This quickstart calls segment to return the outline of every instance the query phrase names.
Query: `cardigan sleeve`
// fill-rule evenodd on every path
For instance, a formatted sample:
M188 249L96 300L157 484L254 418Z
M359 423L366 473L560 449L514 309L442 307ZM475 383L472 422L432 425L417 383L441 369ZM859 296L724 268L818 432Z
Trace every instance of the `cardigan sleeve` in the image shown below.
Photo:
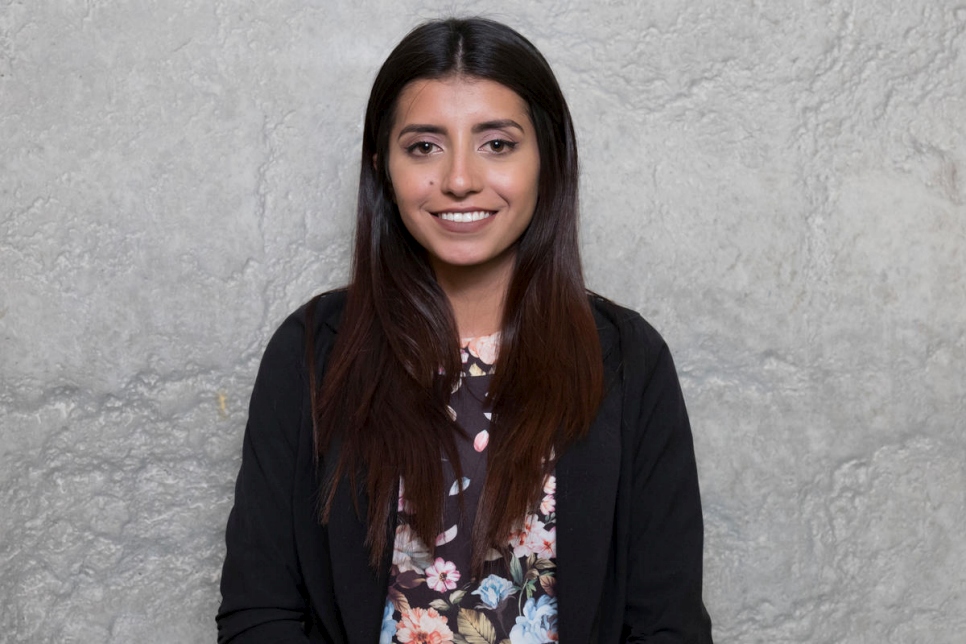
M243 445L242 462L235 488L235 500L226 529L227 551L221 579L222 602L217 615L218 642L222 644L272 643L292 644L309 642L304 626L309 608L296 551L292 501L299 430L306 389L301 358L302 328L293 315L274 335L264 354L253 390Z
M624 633L624 641L670 644L711 644L711 621L702 601L703 521L691 431L683 396L668 347L651 327L638 317L639 324L635 325L633 360L644 367L643 389L624 393L635 397L633 407L639 406L627 421L634 423L632 504Z

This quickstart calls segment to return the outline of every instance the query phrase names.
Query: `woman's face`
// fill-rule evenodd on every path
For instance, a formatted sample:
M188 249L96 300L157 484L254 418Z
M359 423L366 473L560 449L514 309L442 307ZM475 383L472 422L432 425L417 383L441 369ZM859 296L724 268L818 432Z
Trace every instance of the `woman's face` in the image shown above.
M437 80L416 80L406 86L400 94L388 148L388 167L394 198L406 228L426 250L438 278L470 268L493 269L508 276L513 266L515 244L531 221L537 201L540 162L536 134L521 96L497 82L473 78L456 77Z

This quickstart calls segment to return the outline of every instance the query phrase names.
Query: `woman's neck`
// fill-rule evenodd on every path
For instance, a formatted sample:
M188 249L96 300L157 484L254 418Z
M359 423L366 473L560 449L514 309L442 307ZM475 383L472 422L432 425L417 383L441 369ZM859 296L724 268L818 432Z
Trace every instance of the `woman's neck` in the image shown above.
M460 267L448 266L443 270L436 269L437 281L448 299L454 315L458 333L460 338L478 337L491 334L501 330L506 292L508 288L513 266L511 262L502 265L482 267Z

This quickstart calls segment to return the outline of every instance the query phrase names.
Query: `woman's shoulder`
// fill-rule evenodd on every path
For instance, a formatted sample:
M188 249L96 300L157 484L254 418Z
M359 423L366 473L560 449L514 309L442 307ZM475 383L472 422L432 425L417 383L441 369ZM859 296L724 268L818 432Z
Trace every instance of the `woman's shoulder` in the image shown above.
M306 328L312 328L317 334L321 328L328 328L333 331L337 330L345 306L347 291L344 287L320 293L316 295L289 314L276 331L276 335L280 334L284 336L296 335L303 335Z
M318 294L300 307L290 316L302 324L304 328L311 328L317 333L324 330L335 332L339 325L345 307L347 296L347 289L343 287Z
M650 362L660 353L667 350L666 342L657 330L635 310L622 306L596 293L589 293L590 302L600 336L602 348L605 356L616 349L624 355L640 353Z
M306 329L311 329L311 343L320 348L328 345L336 332L345 306L346 289L342 288L318 294L290 313L274 332L266 349L266 355L297 357L301 358L305 353L307 338Z

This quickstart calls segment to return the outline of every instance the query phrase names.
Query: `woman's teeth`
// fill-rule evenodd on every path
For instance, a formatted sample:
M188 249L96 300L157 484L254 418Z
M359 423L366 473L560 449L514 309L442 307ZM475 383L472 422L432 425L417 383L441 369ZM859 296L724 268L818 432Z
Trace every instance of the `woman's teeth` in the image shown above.
M485 211L477 211L475 212L458 212L460 213L447 212L439 213L439 217L444 220L459 223L465 223L478 221L490 217L493 213Z

